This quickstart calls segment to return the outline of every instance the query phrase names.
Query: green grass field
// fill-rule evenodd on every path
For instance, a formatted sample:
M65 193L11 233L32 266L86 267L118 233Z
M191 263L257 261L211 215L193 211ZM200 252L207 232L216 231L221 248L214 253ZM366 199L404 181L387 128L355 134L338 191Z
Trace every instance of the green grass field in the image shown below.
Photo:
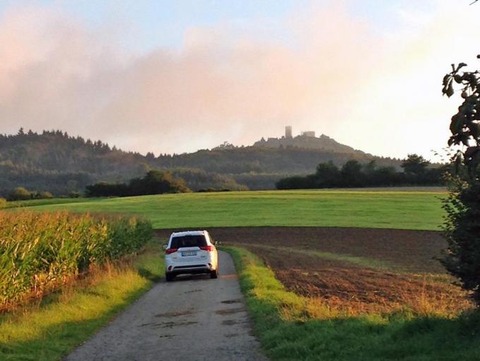
M441 207L441 199L446 196L446 192L438 190L399 191L379 190L313 190L311 191L271 191L204 193L172 194L149 196L120 198L75 200L71 203L54 204L54 201L39 203L23 203L24 206L32 205L32 209L45 210L62 210L84 212L110 212L131 213L141 215L151 220L154 228L219 227L258 226L307 226L340 227L385 228L421 230L438 230L442 222L443 211Z

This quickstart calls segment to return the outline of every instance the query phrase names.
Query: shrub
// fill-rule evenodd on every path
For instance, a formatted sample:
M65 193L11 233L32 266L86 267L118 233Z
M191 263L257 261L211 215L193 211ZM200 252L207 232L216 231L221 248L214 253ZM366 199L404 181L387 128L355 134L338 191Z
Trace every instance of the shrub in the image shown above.
M25 188L23 187L17 187L10 193L9 198L9 199L13 201L20 200L24 200L31 199L32 197L32 193Z
M53 198L53 194L47 191L42 191L40 192L36 192L34 198L41 199L49 199Z
M459 176L453 177L454 184L447 200L444 205L447 215L444 228L448 243L448 248L442 261L447 270L454 276L458 278L463 288L471 292L476 303L480 308L480 170L480 70L464 71L465 63L461 63L456 66L452 63L452 71L443 78L443 94L451 97L455 92L455 84L460 87L461 95L463 100L456 114L452 116L450 124L451 135L448 142L449 146L462 146L464 150L459 150L453 160L459 174L462 167L466 167L468 176L462 180ZM480 55L476 56L480 59Z
M440 260L450 274L458 278L463 288L471 293L472 297L478 306L480 303L480 196L480 182L464 182L457 178L453 185L448 197L444 202L443 207L447 214L443 228L448 244L448 248L444 253L444 257Z

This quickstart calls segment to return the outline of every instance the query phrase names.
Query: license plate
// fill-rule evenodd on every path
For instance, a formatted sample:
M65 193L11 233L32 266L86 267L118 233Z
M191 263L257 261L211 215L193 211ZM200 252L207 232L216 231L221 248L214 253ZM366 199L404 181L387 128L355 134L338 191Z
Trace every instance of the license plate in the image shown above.
M181 254L183 257L188 256L196 256L197 252L195 251L183 251L185 252L181 252Z

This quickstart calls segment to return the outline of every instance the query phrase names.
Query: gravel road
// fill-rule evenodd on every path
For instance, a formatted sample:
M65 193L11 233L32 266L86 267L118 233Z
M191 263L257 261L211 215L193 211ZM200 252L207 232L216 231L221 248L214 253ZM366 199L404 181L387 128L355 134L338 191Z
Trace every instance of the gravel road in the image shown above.
M260 360L268 360L262 354L258 343L251 333L251 327L232 260L229 254L219 251L220 272L217 280L204 275L192 276L178 276L172 283L160 282L145 295L88 341L63 360L67 361L102 360L128 361L169 360L190 360L194 361L209 360Z

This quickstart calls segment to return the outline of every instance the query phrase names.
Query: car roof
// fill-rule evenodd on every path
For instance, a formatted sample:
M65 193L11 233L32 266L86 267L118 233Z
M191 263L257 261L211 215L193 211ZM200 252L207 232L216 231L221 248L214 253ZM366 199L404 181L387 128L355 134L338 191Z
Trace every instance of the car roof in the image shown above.
M173 232L171 235L171 237L181 236L196 235L204 235L208 233L206 230L195 230L191 231L185 231Z

